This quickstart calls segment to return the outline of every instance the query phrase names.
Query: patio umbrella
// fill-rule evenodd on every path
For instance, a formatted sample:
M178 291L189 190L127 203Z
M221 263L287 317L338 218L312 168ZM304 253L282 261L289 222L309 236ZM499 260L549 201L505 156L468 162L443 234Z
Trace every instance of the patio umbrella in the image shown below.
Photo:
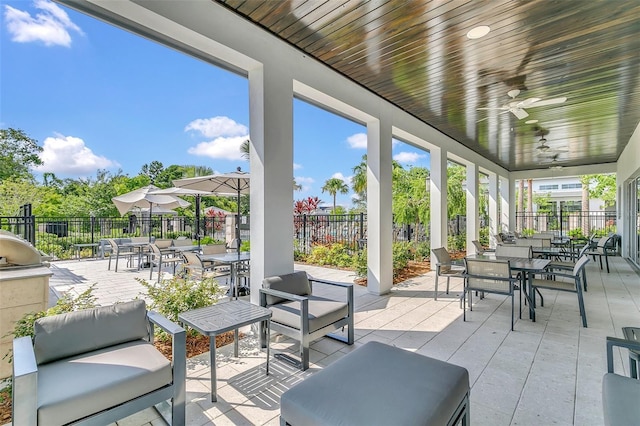
M180 207L188 207L190 203L174 195L166 194L151 194L150 192L160 189L153 185L149 185L119 196L111 198L121 215L122 215L135 208L149 208L150 217L152 216L154 207L161 207L170 209ZM151 231L149 237L151 241Z
M250 174L242 171L238 166L237 171L223 174L219 174L174 180L173 183L176 187L206 191L212 194L221 195L237 195L237 207L236 238L238 241L237 251L239 254L241 242L239 225L240 217L240 198L241 194L248 194L250 191Z
M151 194L158 195L190 195L196 197L195 202L195 208L196 236L199 245L200 241L200 207L201 195L206 195L204 196L211 195L211 192L194 189L175 187L170 187L172 188L160 189L150 192Z

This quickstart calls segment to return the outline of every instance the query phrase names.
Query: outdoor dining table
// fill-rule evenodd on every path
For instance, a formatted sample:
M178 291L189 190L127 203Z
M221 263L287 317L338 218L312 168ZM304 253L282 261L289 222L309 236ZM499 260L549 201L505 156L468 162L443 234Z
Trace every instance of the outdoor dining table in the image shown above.
M235 299L238 300L238 284L237 271L239 263L250 262L250 252L234 252L232 253L212 254L204 255L200 255L200 259L204 262L217 262L229 265L230 267L231 287L235 294Z
M466 256L465 258L491 261L492 260L508 260L511 270L515 272L521 272L521 287L524 291L525 297L528 302L530 318L535 323L535 305L532 298L536 296L531 293L531 285L534 275L545 271L551 260L543 258L534 258L530 259L511 257L497 256L493 253L487 253L483 254L474 254ZM541 301L541 307L545 301L540 293Z
M136 251L137 251L138 257L138 264L137 269L140 270L142 261L142 254L144 250L144 248L148 247L149 243L150 242L124 242L126 243L121 243L117 245L120 247L130 248Z

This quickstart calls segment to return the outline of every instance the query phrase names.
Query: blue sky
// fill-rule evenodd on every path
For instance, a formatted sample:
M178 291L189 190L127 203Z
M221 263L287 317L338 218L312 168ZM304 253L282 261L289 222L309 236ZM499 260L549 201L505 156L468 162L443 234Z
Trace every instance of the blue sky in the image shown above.
M2 21L0 71L0 127L21 129L45 148L42 157L45 165L35 173L52 172L62 178L91 177L100 169L136 175L143 164L156 160L166 166L191 164L208 166L217 172L233 171L237 166L249 171L249 163L240 157L239 144L249 137L249 109L248 81L244 78L187 56L47 0L2 0ZM303 189L294 193L294 200L316 195L328 204L332 202L331 195L320 192L324 182L331 177L339 177L349 184L353 168L366 152L366 130L363 126L301 101L294 100L294 176ZM396 140L393 147L394 158L404 166L428 166L428 153ZM337 204L350 207L351 194L337 196Z

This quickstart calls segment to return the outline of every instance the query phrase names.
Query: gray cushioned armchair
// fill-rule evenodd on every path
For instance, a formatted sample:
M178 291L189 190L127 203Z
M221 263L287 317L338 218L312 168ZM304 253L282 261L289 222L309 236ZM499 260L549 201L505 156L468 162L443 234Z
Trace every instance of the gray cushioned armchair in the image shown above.
M270 329L300 341L300 367L303 371L309 368L309 346L312 341L324 336L330 337L344 342L350 345L354 343L354 313L353 284L349 284L310 278L304 270L292 273L264 278L263 287L260 291L260 306L271 308L272 314ZM340 287L347 291L344 297L340 301L312 295L312 283L318 283L335 287ZM330 333L347 326L347 337L336 335ZM267 338L263 330L262 339Z
M143 300L134 301L41 318L36 321L34 338L24 337L15 339L13 343L13 421L15 425L32 426L65 425L69 424L96 425L109 424L149 407L171 401L170 420L172 425L185 425L185 379L186 373L185 330L155 312L147 311ZM152 339L155 324L173 336L172 362L168 360L153 346Z
M602 395L604 422L605 426L623 426L640 424L640 380L615 373L614 370L614 358L613 347L615 346L627 349L631 351L640 351L640 342L632 340L617 338L608 336L606 341L607 363L607 368L608 372L604 375L602 383Z

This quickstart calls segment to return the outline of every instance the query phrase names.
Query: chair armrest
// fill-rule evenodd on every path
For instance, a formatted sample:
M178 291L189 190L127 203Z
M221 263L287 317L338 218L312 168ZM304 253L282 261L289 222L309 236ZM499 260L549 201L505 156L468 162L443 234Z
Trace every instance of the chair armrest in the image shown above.
M573 279L577 278L573 274L569 274L561 273L550 271L544 271L542 272L536 272L535 275L538 275L550 277L561 277Z
M345 283L321 279L317 279L309 277L309 280L311 283L316 282L322 284L330 285L345 288L347 291L347 301L349 308L349 315L353 317L354 303L353 305L354 297L354 287L352 283Z
M158 326L162 329L168 333L172 335L176 335L180 333L185 333L185 329L177 324L169 320L162 315L154 311L147 311L147 317L151 323Z
M172 335L172 358L171 360L173 368L173 382L177 389L174 393L174 399L173 404L181 405L185 403L186 381L186 332L184 328L166 318L162 315L154 311L147 311L147 317L151 326L151 336L153 339L153 326L156 325L168 333Z
M266 302L266 294L278 297L292 301L297 301L301 302L308 299L308 297L285 292L272 289L262 288L258 290L260 291L261 299L265 296L265 304ZM261 306L267 306L266 305Z
M12 393L13 413L13 424L18 425L22 425L33 426L37 425L37 378L38 368L35 357L32 341L30 337L22 337L13 340L13 389Z
M615 346L622 347L633 350L640 351L640 341L635 341L619 338L608 336L606 341L607 363L608 373L614 373L613 352L613 347Z

